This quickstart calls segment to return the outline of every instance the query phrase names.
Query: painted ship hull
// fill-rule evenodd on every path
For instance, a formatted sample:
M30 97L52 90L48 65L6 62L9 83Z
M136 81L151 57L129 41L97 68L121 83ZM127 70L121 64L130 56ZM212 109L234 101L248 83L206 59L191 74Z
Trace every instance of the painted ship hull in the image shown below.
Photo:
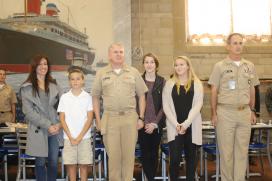
M48 39L42 37L27 33L10 29L0 28L0 66L5 68L10 72L17 72L23 73L29 71L29 63L32 57L37 54L47 55L52 65L52 71L66 71L71 64L71 62L74 56L82 56L89 66L94 62L95 55L93 52L71 46L67 43L61 43L61 42Z

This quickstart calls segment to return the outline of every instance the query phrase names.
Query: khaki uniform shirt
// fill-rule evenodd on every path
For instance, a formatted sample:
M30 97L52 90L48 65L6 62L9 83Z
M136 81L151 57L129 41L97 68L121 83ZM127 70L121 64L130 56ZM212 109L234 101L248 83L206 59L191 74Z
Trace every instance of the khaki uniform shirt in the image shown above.
M12 121L9 119L12 119L12 112L11 114L12 108L12 104L18 103L17 102L17 100L16 95L12 88L8 85L3 85L5 86L1 89L0 90L0 122L7 122Z
M107 111L115 111L119 112L122 111L136 110L136 95L139 96L143 95L148 90L143 79L138 71L134 68L125 64L122 69L120 73L118 74L112 69L111 64L99 70L96 75L92 88L92 96L102 96L103 100L104 109Z
M208 82L211 86L212 85L216 86L218 93L217 101L219 104L238 105L245 105L249 104L250 100L250 87L260 84L257 76L255 70L254 64L244 59L242 59L239 66L236 65L233 60L228 57L227 58L215 64L212 73Z

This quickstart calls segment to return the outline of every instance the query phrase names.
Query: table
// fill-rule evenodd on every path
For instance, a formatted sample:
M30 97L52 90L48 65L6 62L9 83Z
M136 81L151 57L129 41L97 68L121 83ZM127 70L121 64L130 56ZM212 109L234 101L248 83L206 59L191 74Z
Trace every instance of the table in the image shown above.
M0 134L11 133L15 133L17 127L18 128L27 128L27 124L19 123L6 123L7 125L7 127L1 127L0 130Z
M270 167L272 170L272 163L270 151L270 139L271 133L270 133L272 128L272 124L259 123L255 123L257 124L251 125L251 129L266 130L267 130L266 147L266 155L267 155ZM214 130L214 126L211 123L211 121L203 121L202 124L202 130L205 131L210 131ZM248 176L255 176L260 174L252 173L247 172Z

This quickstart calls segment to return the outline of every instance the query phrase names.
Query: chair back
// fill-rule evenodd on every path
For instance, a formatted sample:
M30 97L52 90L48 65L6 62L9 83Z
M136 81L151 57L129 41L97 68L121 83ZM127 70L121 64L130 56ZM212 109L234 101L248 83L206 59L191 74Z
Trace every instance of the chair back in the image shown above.
M20 180L22 173L22 175L23 180L26 180L26 168L34 168L35 166L36 165L32 162L35 160L35 157L30 156L26 154L27 142L27 128L16 128L16 132L18 145L18 166L17 179L15 180ZM26 162L30 160L32 161L30 162Z
M27 136L27 128L17 128L16 131L17 136L18 150L19 150L18 153L19 153L18 156L22 158L22 157L25 158L29 158L31 157L27 155L26 152Z
M204 130L202 133L203 144L208 144L215 143L216 141L216 135L215 130Z
M17 138L19 153L19 155L25 154L26 150L27 140L27 128L17 128L16 130Z

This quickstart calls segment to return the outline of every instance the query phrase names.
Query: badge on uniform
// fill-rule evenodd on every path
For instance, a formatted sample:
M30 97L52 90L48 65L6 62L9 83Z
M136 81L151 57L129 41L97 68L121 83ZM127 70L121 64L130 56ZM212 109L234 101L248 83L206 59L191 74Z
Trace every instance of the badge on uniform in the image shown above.
M235 80L229 80L228 85L230 90L234 90L236 88L236 84Z

